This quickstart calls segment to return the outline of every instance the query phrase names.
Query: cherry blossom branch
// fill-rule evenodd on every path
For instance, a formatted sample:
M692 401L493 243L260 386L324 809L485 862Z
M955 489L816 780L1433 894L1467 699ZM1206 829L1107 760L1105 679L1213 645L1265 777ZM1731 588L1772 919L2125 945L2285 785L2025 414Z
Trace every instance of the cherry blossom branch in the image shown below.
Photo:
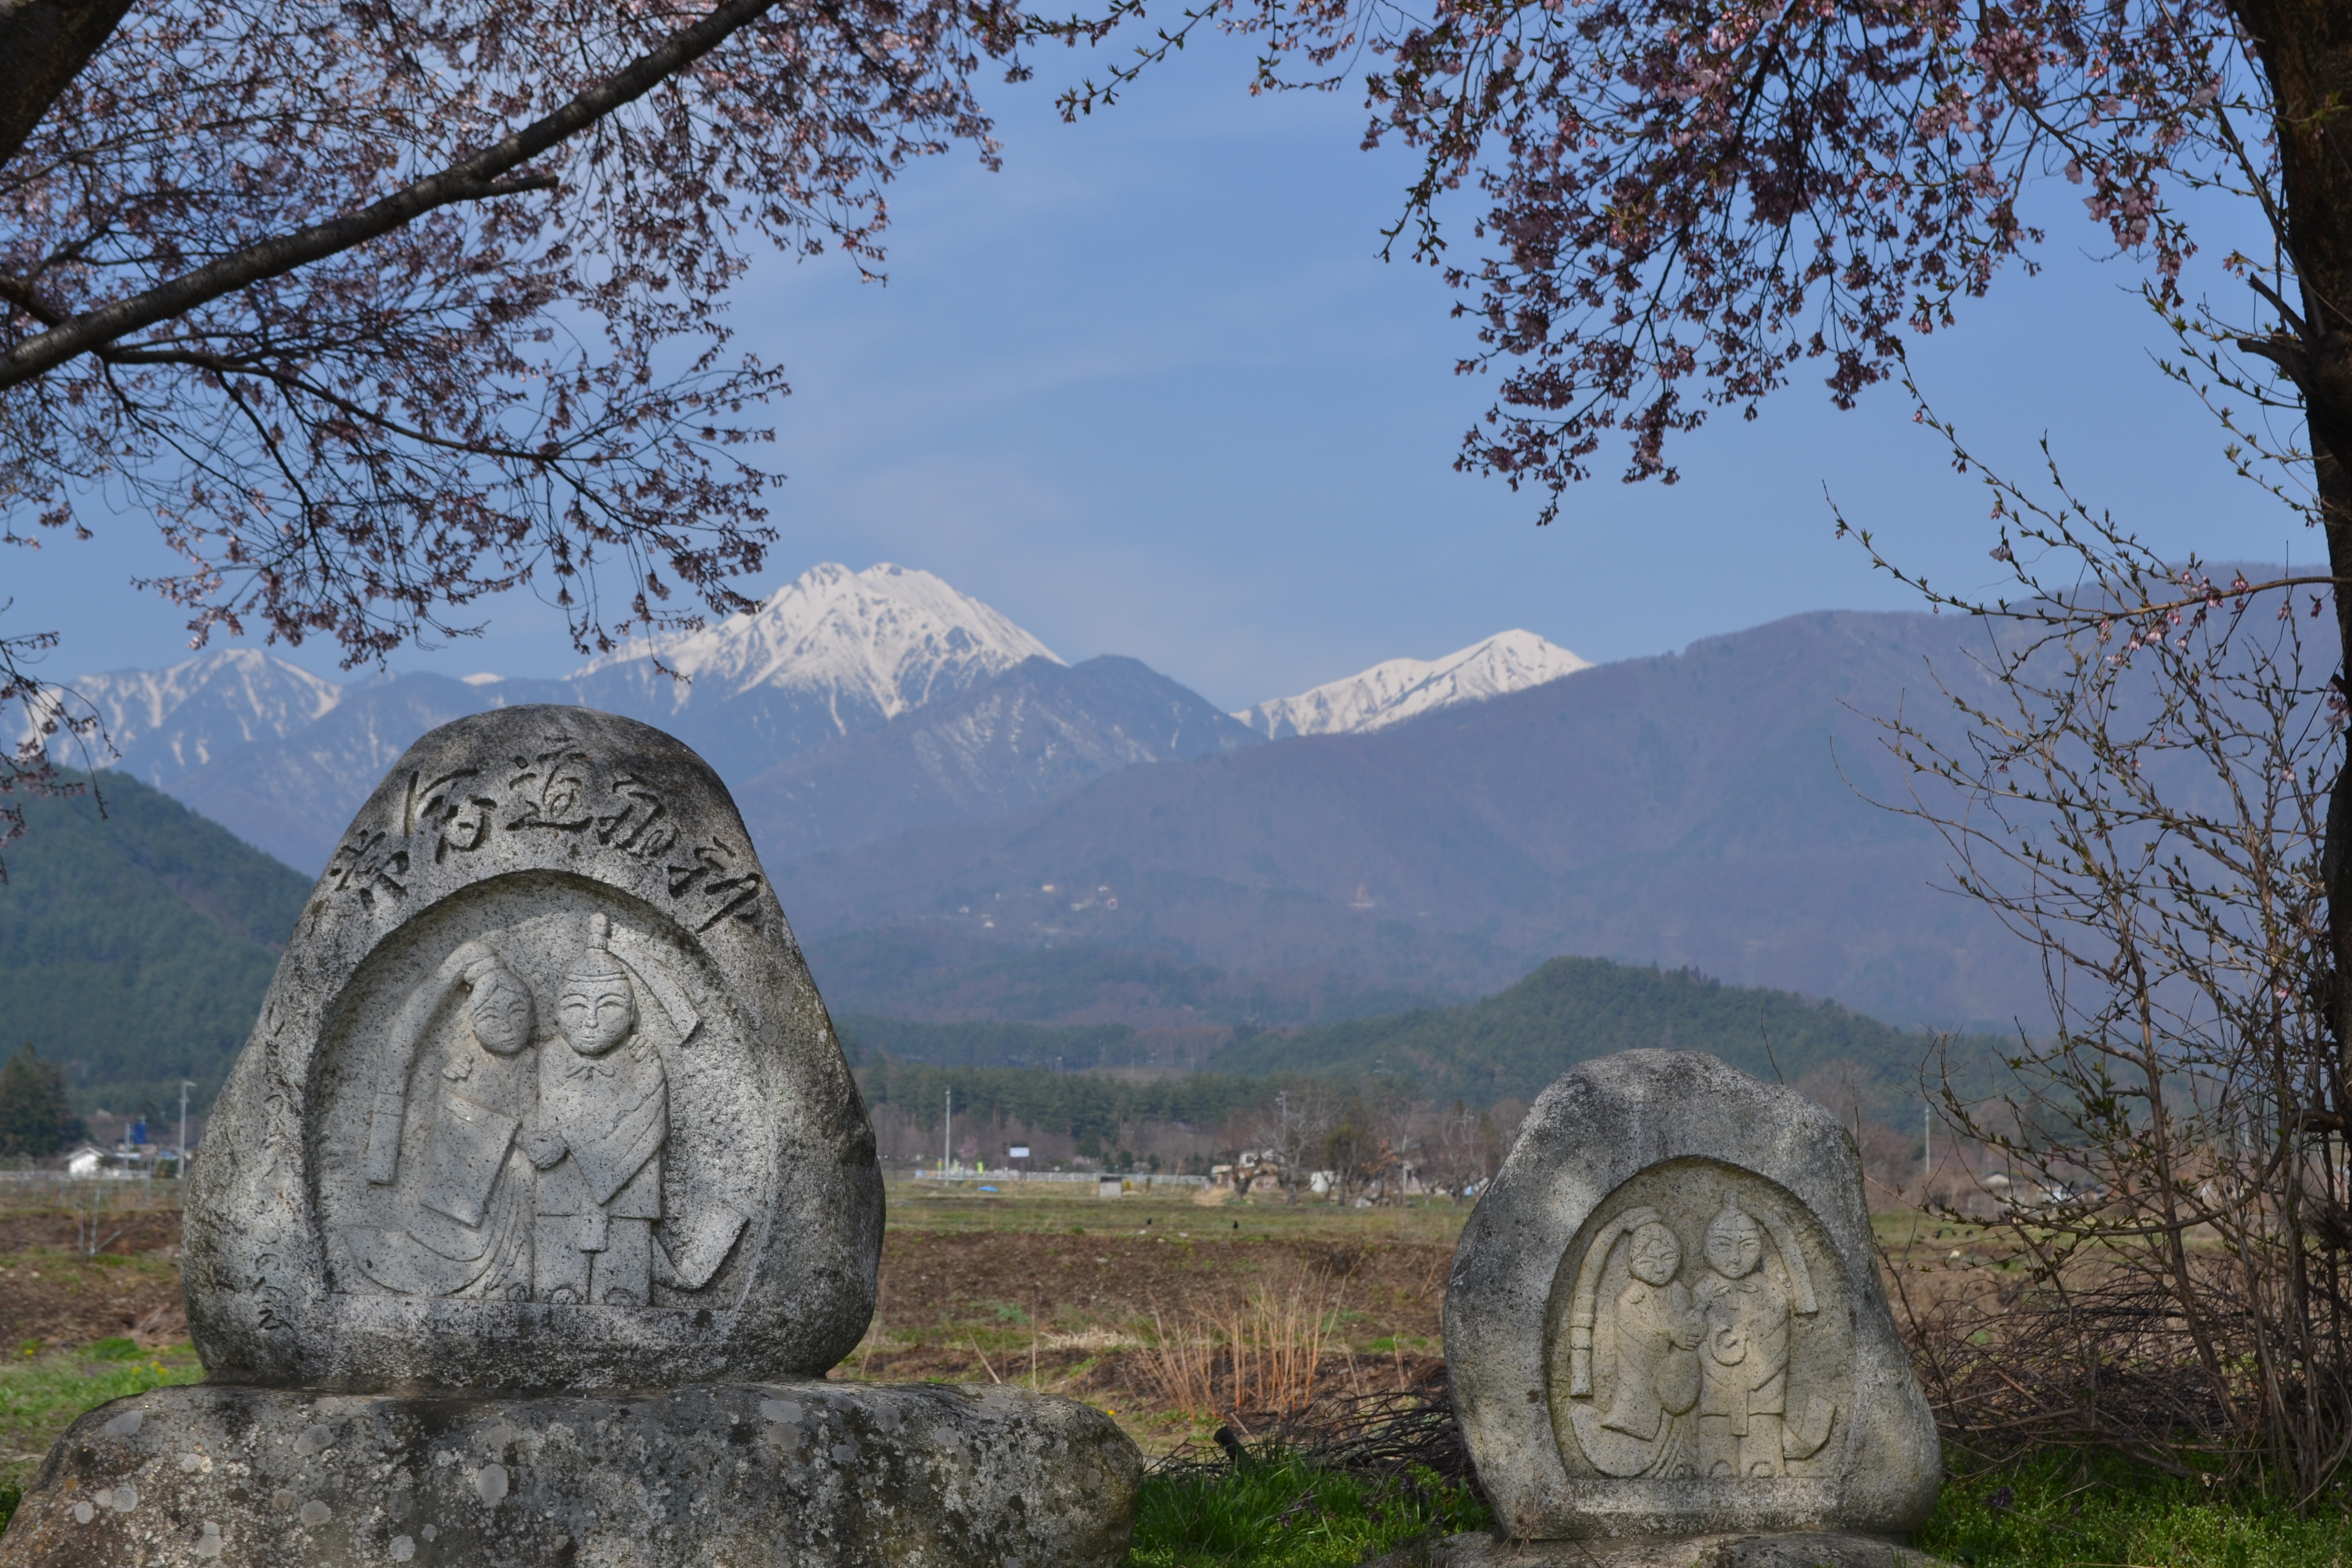
M417 181L355 213L250 245L164 284L98 309L25 340L0 357L0 391L24 383L128 333L181 316L220 297L378 238L440 207L555 187L552 175L502 176L650 91L734 33L775 7L780 0L727 0L708 16L545 117L508 135L480 153Z

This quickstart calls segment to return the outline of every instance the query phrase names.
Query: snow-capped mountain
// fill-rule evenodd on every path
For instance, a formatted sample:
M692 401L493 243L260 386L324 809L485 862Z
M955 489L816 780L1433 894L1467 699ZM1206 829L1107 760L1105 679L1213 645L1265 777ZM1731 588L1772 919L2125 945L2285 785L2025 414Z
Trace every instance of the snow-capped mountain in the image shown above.
M335 707L346 689L259 649L213 649L167 669L119 671L81 676L63 684L96 711L119 757L82 757L69 742L56 745L58 761L78 765L87 761L120 768L162 788L229 750L259 740L282 738L316 721ZM75 712L89 711L75 702Z
M1435 660L1394 659L1292 697L1270 700L1233 716L1267 738L1373 731L1436 709L1484 700L1535 687L1592 668L1591 662L1532 633L1515 628Z
M1062 663L1042 642L992 607L960 592L934 574L884 563L857 573L830 563L814 567L772 595L756 614L730 617L697 632L640 644L591 663L562 682L563 700L646 719L676 732L729 780L744 781L804 749L877 725L993 679L1032 657ZM498 701L501 687L484 686L484 699ZM551 700L508 694L505 701Z
M715 695L730 698L760 687L813 692L891 718L1037 657L1064 663L1037 638L987 605L959 592L933 574L882 563L857 574L837 563L815 565L770 598L756 614L735 616L697 631L634 645L581 668L571 679L599 684L619 674L667 699L673 710ZM654 668L656 661L687 679L677 682Z
M310 870L323 865L349 816L402 751L425 730L467 713L534 701L588 705L647 720L690 744L731 784L740 786L799 752L868 730L985 685L1028 661L1059 668L1063 661L1028 631L929 573L884 563L862 572L824 563L781 588L756 612L599 659L559 680L393 674L340 686L256 649L211 653L168 670L81 677L67 684L99 708L121 759L90 759L132 771L289 863ZM70 765L85 760L62 744L53 753Z

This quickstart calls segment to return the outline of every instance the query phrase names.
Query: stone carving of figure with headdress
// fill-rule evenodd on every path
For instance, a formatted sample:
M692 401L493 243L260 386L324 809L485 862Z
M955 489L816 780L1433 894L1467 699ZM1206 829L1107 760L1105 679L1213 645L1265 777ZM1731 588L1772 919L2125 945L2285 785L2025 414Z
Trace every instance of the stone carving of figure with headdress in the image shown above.
M370 1184L394 1188L404 1225L350 1227L343 1235L353 1264L376 1287L398 1294L527 1300L531 1290L532 1176L530 1163L513 1148L517 1133L533 1118L539 1068L533 1048L535 1009L529 990L486 944L469 942L452 953L396 1017L381 1063L364 1161ZM461 988L467 994L463 1036L425 1068L429 1087L408 1088L422 1040L446 1004Z
M1693 1289L1694 1302L1706 1320L1706 1333L1701 1359L1700 1456L1705 1474L1769 1478L1787 1475L1786 1461L1809 1458L1825 1443L1834 1414L1831 1402L1816 1393L1807 1399L1799 1417L1790 1421L1788 1383L1792 1312L1811 1314L1817 1310L1810 1281L1784 1222L1774 1215L1760 1222L1728 1197L1705 1233L1705 1258L1711 1272ZM1777 1266L1768 1262L1767 1235L1779 1257Z
M522 1135L521 1145L538 1172L532 1294L543 1302L647 1306L656 1271L654 1229L662 1217L661 1152L668 1133L667 1078L657 1047L638 1033L637 1002L631 973L610 951L610 921L596 913L586 946L566 969L558 1000L557 1025L564 1044L547 1047L540 1064L537 1127Z
M1686 1287L1677 1279L1683 1262L1683 1246L1655 1208L1633 1208L1610 1223L1587 1253L1579 1276L1571 1328L1570 1415L1579 1445L1598 1469L1611 1476L1678 1477L1696 1473L1691 1415L1700 1392L1699 1345L1706 1327ZM1626 1285L1602 1308L1598 1293L1620 1237L1625 1241ZM1596 1361L1614 1382L1604 1391L1596 1376Z
M1708 1474L1769 1477L1782 1475L1781 1426L1785 1407L1790 1312L1787 1293L1763 1268L1766 1240L1763 1226L1745 1212L1728 1202L1706 1232L1705 1257L1711 1271L1696 1288L1696 1299L1706 1322L1700 1408L1703 1455Z
M1691 1474L1692 1459L1688 1414L1699 1397L1701 1372L1696 1350L1704 1331L1701 1317L1692 1305L1688 1289L1675 1279L1682 1262L1681 1244L1668 1226L1655 1220L1640 1225L1628 1237L1629 1284L1616 1298L1614 1321L1616 1363L1614 1394L1601 1426L1641 1439L1651 1446L1643 1475L1671 1476Z

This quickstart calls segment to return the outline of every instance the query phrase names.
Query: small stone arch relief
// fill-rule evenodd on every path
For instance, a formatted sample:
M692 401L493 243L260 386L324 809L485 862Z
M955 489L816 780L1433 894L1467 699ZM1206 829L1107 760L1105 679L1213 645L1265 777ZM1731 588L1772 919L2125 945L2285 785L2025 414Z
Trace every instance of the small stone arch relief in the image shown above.
M1654 1165L1631 1177L1595 1208L1569 1247L1556 1277L1549 1313L1547 1349L1551 1415L1564 1464L1572 1475L1664 1479L1727 1477L1761 1483L1831 1474L1844 1446L1831 1439L1853 1420L1853 1307L1835 1253L1817 1218L1793 1194L1757 1173L1708 1159L1682 1159Z
M742 1234L768 1206L769 1129L745 1036L690 934L635 899L577 879L524 873L477 885L409 922L365 961L329 1016L315 1087L313 1188L332 1287L338 1293L643 1310L729 1305L740 1289L729 1267Z

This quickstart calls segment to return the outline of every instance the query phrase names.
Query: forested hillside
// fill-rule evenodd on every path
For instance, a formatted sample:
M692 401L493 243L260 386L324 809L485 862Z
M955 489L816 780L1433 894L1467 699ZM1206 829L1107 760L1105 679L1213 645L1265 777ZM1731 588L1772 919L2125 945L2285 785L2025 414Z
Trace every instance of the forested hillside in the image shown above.
M310 880L127 773L98 773L96 795L27 802L28 834L6 850L7 881L0 886L0 1044L10 1053L29 1039L43 1058L61 1063L77 1104L134 1110L176 1104L180 1079L195 1079L197 1102L206 1103L249 1032L279 953L308 894Z
M1916 1070L1933 1042L1928 1036L1783 991L1727 985L1690 969L1664 970L1565 956L1549 962L1507 990L1473 1004L1297 1030L1246 1033L1209 1058L1209 1070L1228 1074L1380 1074L1412 1079L1423 1093L1484 1105L1505 1096L1528 1099L1578 1062L1627 1048L1662 1047L1706 1051L1757 1077L1801 1086L1826 1103L1858 1095L1865 1110L1884 1114L1895 1100L1916 1094Z
M1040 1127L1098 1125L1106 1116L1213 1123L1234 1106L1285 1079L1301 1077L1386 1083L1412 1095L1485 1107L1503 1099L1529 1100L1574 1064L1622 1049L1656 1047L1706 1051L1763 1079L1784 1081L1844 1113L1902 1121L1916 1114L1919 1069L1936 1037L1789 992L1725 984L1690 969L1669 971L1566 956L1545 963L1507 990L1479 1001L1293 1029L1241 1026L1197 1058L1200 1073L1163 1082L1202 1087L1149 1089L1080 1074L1085 1068L1152 1064L1151 1032L1118 1025L1058 1026L1009 1021L927 1022L850 1014L837 1018L843 1041L868 1089L935 1119L940 1093L952 1081L961 1105L984 1091L988 1107L972 1102L973 1114L1002 1113ZM1988 1065L1997 1060L1999 1041L1964 1037L1951 1040L1956 1060ZM1186 1110L1145 1109L1137 1095L1206 1094L1209 1100ZM1223 975L1207 969L1180 973L1204 1004L1221 995ZM1204 1005L1200 1017L1214 1018L1223 1008Z

